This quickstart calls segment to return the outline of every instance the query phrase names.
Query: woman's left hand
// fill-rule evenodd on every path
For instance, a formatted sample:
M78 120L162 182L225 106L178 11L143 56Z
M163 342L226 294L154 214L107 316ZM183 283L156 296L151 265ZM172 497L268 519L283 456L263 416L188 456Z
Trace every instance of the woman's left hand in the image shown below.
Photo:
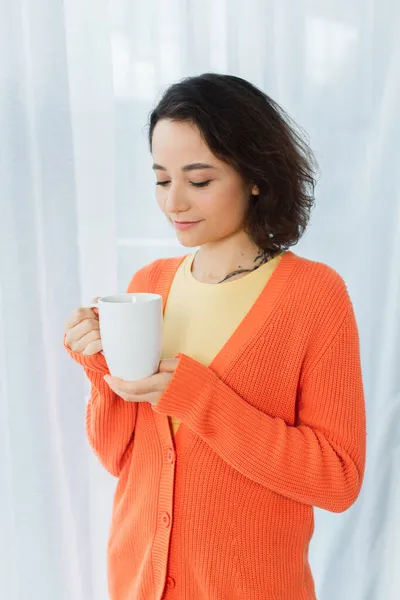
M108 385L115 393L126 401L137 402L148 402L154 405L158 403L161 397L168 385L178 365L179 359L165 359L160 361L158 372L151 376L134 382L126 381L107 374L104 378Z

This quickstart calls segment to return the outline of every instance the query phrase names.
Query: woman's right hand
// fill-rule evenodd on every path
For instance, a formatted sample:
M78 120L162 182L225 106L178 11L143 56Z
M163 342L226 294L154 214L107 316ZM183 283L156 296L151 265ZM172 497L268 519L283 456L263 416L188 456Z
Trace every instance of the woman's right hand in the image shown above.
M72 351L89 356L103 351L100 333L98 310L97 308L80 307L74 310L74 311L65 324L65 343ZM91 302L97 303L98 297Z

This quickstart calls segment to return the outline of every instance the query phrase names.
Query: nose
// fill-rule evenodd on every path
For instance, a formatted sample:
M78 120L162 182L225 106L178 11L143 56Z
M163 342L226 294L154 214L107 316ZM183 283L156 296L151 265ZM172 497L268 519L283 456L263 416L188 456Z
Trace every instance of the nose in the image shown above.
M171 184L167 192L167 194L165 206L165 210L168 214L172 214L188 210L189 206L185 199L184 194L181 188L177 185Z

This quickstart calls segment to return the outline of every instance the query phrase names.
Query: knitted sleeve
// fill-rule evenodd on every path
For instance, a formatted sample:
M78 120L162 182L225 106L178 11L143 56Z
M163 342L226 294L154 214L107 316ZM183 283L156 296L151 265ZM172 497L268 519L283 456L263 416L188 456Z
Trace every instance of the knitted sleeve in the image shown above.
M84 368L85 373L91 384L91 391L86 410L86 433L90 445L100 462L113 476L118 477L132 452L133 444L133 435L135 427L137 412L137 402L126 402L112 391L103 378L109 371L104 355L100 352L89 357L73 351L66 345L64 335L64 346L71 357ZM128 287L127 292L151 292L151 276L153 268L153 263L138 271L133 277Z
M335 512L343 512L354 503L360 491L364 473L366 445L366 423L358 331L352 306L350 305L341 324L328 347L309 371L299 390L298 420L295 426L288 425L282 419L269 416L248 403L229 387L209 368L182 354L176 371L158 404L152 410L178 417L211 446L220 457L243 475L277 493L299 502Z

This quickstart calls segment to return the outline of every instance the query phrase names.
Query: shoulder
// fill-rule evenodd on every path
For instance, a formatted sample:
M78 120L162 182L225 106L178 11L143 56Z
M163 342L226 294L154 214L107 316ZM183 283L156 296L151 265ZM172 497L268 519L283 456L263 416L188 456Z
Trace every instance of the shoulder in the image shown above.
M305 299L317 301L324 303L334 303L339 310L341 304L347 305L351 302L346 281L340 273L332 267L322 262L317 261L294 255L297 266L294 276L293 286L301 296Z
M345 279L337 270L327 264L295 255L296 266L293 270L288 293L287 309L296 323L293 327L301 327L304 331L310 342L320 339L327 343L334 338L346 320L355 320L354 308Z
M179 257L174 257L162 259L158 259L139 269L133 276L127 289L128 292L151 292L155 287L162 276L170 276L174 273L185 258L185 256L177 256Z
M290 300L288 311L292 317L291 323L297 334L297 339L302 339L305 352L303 359L303 374L309 372L336 340L345 340L342 351L346 352L350 344L359 344L359 338L357 322L353 304L344 277L335 269L324 263L296 256L297 267L294 271L289 292Z

